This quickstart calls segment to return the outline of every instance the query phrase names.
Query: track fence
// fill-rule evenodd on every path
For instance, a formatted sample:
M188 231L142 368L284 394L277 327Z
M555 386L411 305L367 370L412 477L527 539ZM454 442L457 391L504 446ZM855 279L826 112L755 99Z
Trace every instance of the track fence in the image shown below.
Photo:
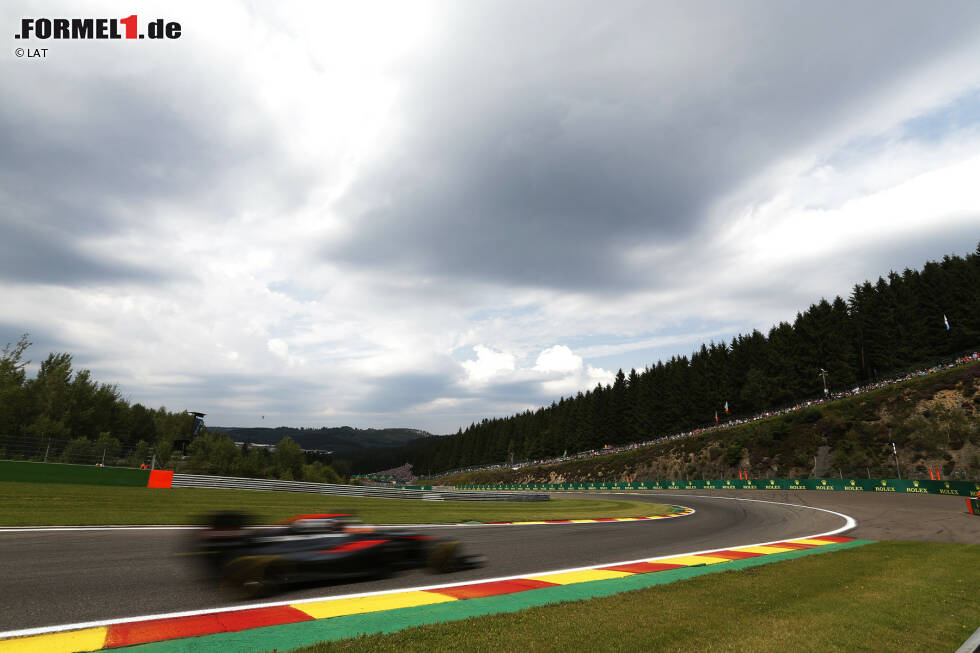
M174 473L171 484L172 488L201 488L299 492L322 494L336 496L409 499L435 501L494 501L511 502L546 501L550 499L550 495L521 492L506 492L458 491L450 489L412 488L394 488L301 482L231 477L223 477Z

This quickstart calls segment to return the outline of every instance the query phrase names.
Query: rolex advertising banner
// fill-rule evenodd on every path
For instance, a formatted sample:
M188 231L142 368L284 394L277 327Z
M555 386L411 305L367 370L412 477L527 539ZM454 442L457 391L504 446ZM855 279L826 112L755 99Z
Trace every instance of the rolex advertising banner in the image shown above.
M517 484L466 486L457 486L458 489L517 490L550 491L623 491L646 490L680 491L699 490L802 490L887 493L928 494L975 497L980 490L980 482L882 479L726 479L722 480L689 480L626 482L584 482L553 484Z

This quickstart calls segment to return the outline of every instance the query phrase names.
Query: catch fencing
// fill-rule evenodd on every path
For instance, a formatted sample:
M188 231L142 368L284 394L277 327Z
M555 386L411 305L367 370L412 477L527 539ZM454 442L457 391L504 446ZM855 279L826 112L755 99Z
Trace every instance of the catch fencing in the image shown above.
M24 461L0 461L0 482L55 483L161 488L201 488L315 493L335 496L410 499L434 501L492 501L511 502L546 501L550 499L549 494L499 491L492 492L459 491L448 488L421 486L400 488L331 484L187 474L181 474L163 470L146 470Z
M507 492L503 491L493 492L446 490L423 487L419 488L394 488L332 484L260 479L184 474L174 473L170 484L171 488L203 488L313 493L336 496L427 500L432 501L490 501L513 502L544 501L550 500L550 495Z
M104 467L124 467L137 468L143 463L150 464L152 460L153 448L145 443L124 445L118 440L111 437L95 440L89 440L82 437L72 439L66 438L0 435L0 460L69 464L78 465L98 465Z

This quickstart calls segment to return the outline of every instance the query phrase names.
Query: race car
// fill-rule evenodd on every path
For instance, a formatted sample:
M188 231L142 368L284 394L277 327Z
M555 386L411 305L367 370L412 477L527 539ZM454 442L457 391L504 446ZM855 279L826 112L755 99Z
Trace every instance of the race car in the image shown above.
M195 534L190 552L203 561L208 575L244 598L266 596L291 586L317 584L356 578L384 577L401 570L427 568L436 573L445 573L482 566L483 556L462 554L460 542L421 533L397 530L383 530L358 524L353 515L345 513L301 515L269 527L248 528L249 517L240 513L218 513L207 518L205 528Z

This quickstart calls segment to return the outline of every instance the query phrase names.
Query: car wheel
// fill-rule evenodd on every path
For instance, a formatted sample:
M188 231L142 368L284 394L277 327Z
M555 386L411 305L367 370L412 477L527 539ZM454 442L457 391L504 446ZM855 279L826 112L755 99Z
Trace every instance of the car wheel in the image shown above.
M223 578L223 585L244 599L251 599L261 597L273 593L278 585L274 576L270 571L269 566L274 560L274 556L247 556L233 559L225 568Z
M460 543L456 541L449 541L445 542L440 542L434 545L427 559L429 569L435 573L447 573L455 570Z

